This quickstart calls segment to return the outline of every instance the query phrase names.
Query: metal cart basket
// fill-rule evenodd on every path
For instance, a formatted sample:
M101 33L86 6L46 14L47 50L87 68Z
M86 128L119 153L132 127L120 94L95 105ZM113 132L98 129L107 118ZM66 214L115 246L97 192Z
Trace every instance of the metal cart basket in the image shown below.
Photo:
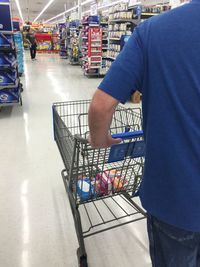
M65 168L62 172L62 176L69 199L74 219L75 226L79 244L77 252L80 267L88 267L84 239L98 233L146 218L146 213L132 200L137 194L140 186L143 173L144 159L144 145L142 127L142 118L140 109L126 108L120 105L116 108L110 129L111 134L115 138L122 138L122 143L106 149L93 149L87 141L87 137L89 133L88 120L88 109L90 104L90 100L84 101L76 101L57 103L53 104L53 114L54 136L64 163Z

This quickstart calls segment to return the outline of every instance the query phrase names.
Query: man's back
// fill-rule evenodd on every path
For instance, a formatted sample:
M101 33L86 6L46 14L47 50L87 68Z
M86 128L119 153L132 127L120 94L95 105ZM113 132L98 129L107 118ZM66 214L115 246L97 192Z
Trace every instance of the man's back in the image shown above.
M200 10L200 0L196 0L191 3L149 20L139 26L136 30L127 46L113 65L110 72L101 84L99 88L124 103L135 89L141 90L143 98L144 131L146 146L146 156L144 177L140 192L140 196L144 207L150 214L168 223L187 230L200 231L200 118L199 114L200 92L200 22L199 18Z
M200 2L183 6L155 19L151 20L145 28L144 38L143 40L146 51L145 62L146 70L144 74L143 97L144 128L147 151L146 156L144 181L141 192L141 196L144 207L153 215L164 221L188 230L200 231L200 130L200 118L198 109L200 101L200 22L199 18L200 10Z
M200 3L193 2L148 22L144 28L143 41L146 56L144 57L146 69L144 74L143 95L144 128L146 144L146 151L145 173L143 185L141 191L141 197L144 207L153 215L164 221L188 230L200 231L200 130L200 118L199 114L200 98L200 22L199 18L200 10Z

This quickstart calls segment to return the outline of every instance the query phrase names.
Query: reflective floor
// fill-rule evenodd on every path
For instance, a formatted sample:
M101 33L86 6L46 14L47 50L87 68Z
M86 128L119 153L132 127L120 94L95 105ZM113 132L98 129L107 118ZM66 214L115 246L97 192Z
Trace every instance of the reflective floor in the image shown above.
M61 158L53 138L51 106L53 102L69 100L90 99L101 79L89 79L83 76L80 66L70 66L67 60L60 60L58 56L52 55L38 55L38 61L31 62L27 54L26 67L26 74L22 81L24 85L23 100L23 106L2 109L0 113L0 190L0 267L78 267L76 252L78 245L71 212L67 196L63 184L60 173L63 168ZM151 267L148 251L148 246L145 220L97 235L86 240L86 247L88 254L89 267Z

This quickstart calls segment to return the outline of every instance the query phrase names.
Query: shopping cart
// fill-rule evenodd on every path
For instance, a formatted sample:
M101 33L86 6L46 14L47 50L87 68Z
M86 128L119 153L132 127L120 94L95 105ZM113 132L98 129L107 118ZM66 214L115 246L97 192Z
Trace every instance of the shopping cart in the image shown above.
M125 108L120 105L116 108L110 130L111 133L114 138L122 138L122 143L106 149L93 149L88 142L87 139L89 133L88 120L88 111L90 100L85 101L77 101L58 103L54 103L53 108L54 136L56 141L66 169L62 171L62 176L73 214L74 220L79 246L77 253L80 267L87 267L87 256L84 241L84 239L111 229L137 221L145 218L147 213L137 205L133 199L137 194L142 180L144 161L144 152L145 148L143 138L141 109Z

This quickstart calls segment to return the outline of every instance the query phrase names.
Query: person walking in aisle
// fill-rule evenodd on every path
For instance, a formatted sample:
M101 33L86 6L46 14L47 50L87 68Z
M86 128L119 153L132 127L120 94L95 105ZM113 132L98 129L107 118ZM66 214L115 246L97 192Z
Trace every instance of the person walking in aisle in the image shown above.
M108 73L95 93L89 109L90 143L94 147L99 148L108 147L122 140L113 140L109 133L109 129L114 111L119 102L125 103L135 90L139 90L142 94L144 140L146 145L144 175L139 193L142 205L148 213L147 224L150 246L150 253L153 267L195 267L200 266L200 142L200 117L199 113L200 93L200 0L193 0L192 2L150 19L137 26L125 47L111 67Z
M26 36L26 38L28 42L30 45L30 52L31 58L32 60L36 60L36 56L37 44L34 33L30 28L27 30L28 32Z

